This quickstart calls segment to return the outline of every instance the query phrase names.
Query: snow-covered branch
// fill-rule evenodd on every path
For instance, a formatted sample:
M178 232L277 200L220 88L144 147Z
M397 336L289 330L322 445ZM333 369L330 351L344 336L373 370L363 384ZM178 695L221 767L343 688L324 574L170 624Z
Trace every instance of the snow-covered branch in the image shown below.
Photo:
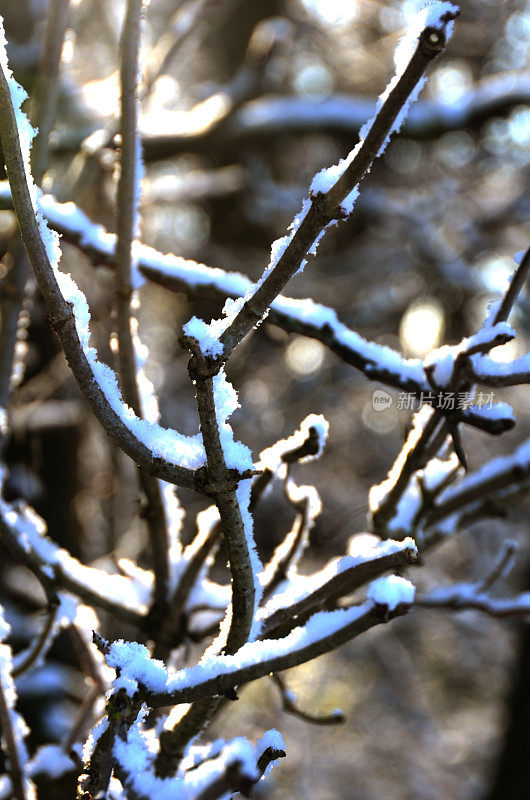
M461 422L494 434L514 427L514 413L505 403L482 404L477 386L509 386L530 381L530 356L499 364L490 353L516 336L507 319L530 271L530 251L520 256L508 288L476 333L415 359L363 338L340 322L335 311L309 299L296 300L280 295L289 280L303 268L327 230L352 214L361 182L402 124L425 83L425 71L449 40L459 9L450 2L431 3L421 12L395 53L395 74L350 153L337 164L321 170L311 181L308 196L286 235L272 244L270 263L255 285L246 277L152 250L139 241L138 215L142 167L139 114L140 22L147 0L127 0L122 31L120 71L120 150L116 204L116 235L91 222L74 203L60 203L35 187L30 169L30 146L34 133L21 107L26 95L11 74L0 29L0 135L10 184L0 183L0 208L13 208L50 317L72 371L93 413L114 442L139 465L142 491L148 502L150 560L137 515L125 514L123 524L114 524L96 567L74 557L75 541L65 549L47 536L45 523L24 501L8 499L9 466L0 465L0 541L14 559L32 572L44 590L49 610L42 624L20 632L24 648L13 658L3 639L8 629L0 617L0 722L10 770L0 787L18 800L34 800L32 780L49 758L48 778L80 775L78 794L135 800L211 800L250 790L286 751L278 731L268 731L256 745L243 738L206 743L198 738L214 717L247 683L273 675L286 711L313 723L332 724L343 718L335 712L325 718L300 710L279 673L327 654L365 632L407 613L416 604L433 608L475 608L497 616L530 616L528 592L510 600L494 598L492 588L514 560L512 544L481 582L427 590L418 601L414 584L402 574L420 568L420 551L483 511L493 501L530 486L530 441L469 473L460 432ZM309 571L302 562L323 505L316 487L299 480L306 463L323 456L329 424L322 414L307 414L293 435L271 442L256 459L230 426L240 400L224 369L235 348L267 315L270 323L317 340L365 376L413 396L422 406L387 477L370 491L370 531L349 537L346 552ZM195 391L197 431L192 437L162 427L155 388L146 377L148 349L140 343L133 312L144 279L199 300L202 296L224 305L221 318L209 323L194 316L184 324L178 343L188 352L189 391ZM24 750L24 725L15 710L14 678L33 679L59 629L68 627L81 671L91 683L59 748L36 751L31 761ZM91 339L89 304L71 277L60 269L59 234L93 261L114 268L114 307L117 312L118 375L100 361ZM283 110L275 105L271 120L255 120L263 98L254 105L253 120L234 110L259 82L255 58L253 75L235 74L228 104L219 106L227 136L238 137L233 125L282 125ZM282 494L290 520L269 538L278 545L262 567L253 531L271 488ZM175 484L199 493L195 531L174 493ZM0 438L10 436L7 406L11 365L0 378ZM189 33L209 0L193 0L182 24ZM137 485L115 497L113 479L107 497L117 509L133 500ZM14 314L7 309L8 329L0 330L0 345L12 350ZM268 21L270 36L260 50L263 65L281 23ZM100 137L100 146L109 148L118 129L116 119ZM54 37L55 77L64 24ZM213 127L208 99L201 104L206 126ZM155 86L157 65L151 62L146 91ZM158 66L163 71L175 45L169 44ZM474 279L466 282L466 301L478 288ZM51 10L60 14L68 3L54 0ZM471 103L461 112L469 119L478 113ZM137 563L117 556L134 550ZM445 108L444 126L457 125ZM99 458L89 454L85 475ZM38 178L47 158L38 155ZM109 464L96 480L109 479Z
M57 588L61 588L73 594L94 607L108 610L118 618L139 627L143 625L152 586L152 575L146 572L144 585L118 574L112 575L95 568L83 565L63 549L46 537L46 528L42 519L31 509L24 504L11 505L0 499L0 538L16 559L28 567L52 593Z
M226 135L241 140L247 137L268 137L288 132L320 130L327 129L350 133L358 131L373 112L377 102L370 98L336 94L320 99L266 95L244 104L233 115ZM516 75L512 73L488 76L463 93L457 103L440 100L419 100L410 110L402 128L404 135L416 138L441 135L450 131L479 126L489 119L506 114L518 105L528 104L530 97L530 73L522 71ZM179 134L177 123L173 132L168 117L168 128L163 138L168 150L173 146L175 153L179 150ZM146 132L144 139L146 149L151 152L155 145L155 138ZM190 137L181 132L182 143L190 146Z
M457 611L476 610L497 618L520 617L530 617L530 591L513 597L494 597L490 593L481 591L478 585L470 583L462 583L446 587L444 586L437 587L428 594L417 598L416 605L436 609L448 609Z
M455 485L445 489L439 496L426 520L426 525L432 526L455 513L464 510L468 511L480 503L502 497L527 486L530 478L530 440L527 440L517 448L509 455L492 459L475 471L470 473Z
M169 674L162 662L150 659L147 649L135 643L119 641L111 644L106 657L108 665L120 670L120 686L126 686L133 695L138 691L147 704L154 707L184 703L223 693L232 688L273 672L281 671L313 659L336 648L377 624L389 621L407 611L414 600L414 586L404 579L391 576L380 578L368 587L369 599L363 604L329 612L317 612L303 627L295 628L287 637L246 643L235 655L206 656L195 667Z
M0 726L2 737L2 745L9 762L8 772L11 780L13 796L18 800L35 800L35 789L29 777L27 768L28 756L24 739L29 731L24 720L16 710L17 695L13 677L13 669L11 648L3 643L9 634L10 628L3 618L3 610L0 606Z
M89 311L85 299L70 276L58 270L60 251L57 237L48 228L38 208L38 193L32 181L29 164L29 150L33 132L20 107L26 94L11 76L5 53L5 42L2 29L1 33L0 74L0 96L1 100L0 133L14 207L31 264L48 308L52 325L60 340L71 369L94 413L108 433L146 472L163 477L172 482L195 490L195 471L203 462L203 449L197 438L189 438L139 419L123 402L117 386L115 376L109 368L99 362L95 350L89 346Z
M352 213L358 192L358 185L369 170L374 160L383 152L392 132L399 129L406 115L409 104L416 99L425 82L423 75L433 58L441 52L451 34L458 8L449 3L428 9L418 16L416 26L412 28L396 52L396 74L378 103L377 114L362 127L358 144L340 164L323 170L315 176L311 185L309 198L304 201L301 211L292 223L290 233L273 244L270 262L261 279L240 305L227 307L225 317L215 327L222 349L222 360L226 360L237 345L266 314L271 304L294 274L305 266L308 254L314 254L321 238L328 227Z
M366 340L339 320L335 310L308 299L296 299L280 295L272 301L267 321L289 332L297 333L320 341L342 360L365 374L367 378L411 394L428 402L436 400L424 371L423 362L417 358L406 358L390 347ZM204 265L172 254L163 254L136 241L133 248L135 265L138 275L175 292L183 292L191 298L207 298L222 304L228 299L238 301L245 297L253 287L252 282L242 274ZM92 222L72 203L59 203L50 195L43 195L40 206L47 221L65 240L78 246L95 262L115 267L115 236ZM490 433L502 433L514 424L507 416L493 419L485 414L483 408L462 408L456 415L459 420ZM0 182L0 207L11 208L11 195L7 183Z

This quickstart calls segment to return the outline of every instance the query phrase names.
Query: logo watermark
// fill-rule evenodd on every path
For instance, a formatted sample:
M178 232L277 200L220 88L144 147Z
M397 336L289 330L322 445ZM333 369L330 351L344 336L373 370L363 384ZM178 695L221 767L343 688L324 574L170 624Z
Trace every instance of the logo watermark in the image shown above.
M396 409L415 411L426 403L441 411L465 410L474 407L479 409L492 408L495 402L494 392L485 393L481 391L477 392L422 392L417 395L413 393L399 392L396 401ZM385 411L393 405L394 399L389 393L383 390L377 389L372 394L372 404L375 411Z
M382 390L378 389L373 392L372 399L372 403L374 410L378 411L382 411L388 409L392 404L393 400L390 394Z

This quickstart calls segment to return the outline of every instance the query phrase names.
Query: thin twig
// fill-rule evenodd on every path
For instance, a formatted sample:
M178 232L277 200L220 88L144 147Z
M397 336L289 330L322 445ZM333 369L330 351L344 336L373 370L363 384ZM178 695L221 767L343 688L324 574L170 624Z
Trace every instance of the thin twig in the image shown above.
M491 571L477 587L478 593L481 594L489 591L497 581L508 574L513 566L517 549L517 543L509 540L504 542L498 558Z
M3 740L5 744L6 754L9 760L9 768L8 773L11 779L13 794L16 800L29 800L29 794L27 790L26 778L23 766L24 754L20 752L19 731L15 734L12 717L14 711L11 696L14 687L6 685L6 679L12 681L11 675L6 675L5 670L0 670L0 726ZM10 648L6 645L0 645L5 651L7 655L2 655L2 662L11 658Z
M220 537L222 530L218 519L204 535L198 534L196 538L186 549L182 557L186 560L186 567L180 576L166 614L157 627L156 632L157 643L160 647L155 650L155 657L161 657L159 650L176 647L186 635L187 618L186 607L187 601L205 563ZM195 612L199 608L195 607L190 611Z
M35 123L38 130L32 149L32 171L35 182L39 187L48 165L49 145L49 138L55 119L59 87L58 81L60 60L69 16L69 0L50 0L47 11L46 23L41 60L36 80L34 93L35 103Z
M508 320L511 311L528 277L530 269L530 246L524 254L523 257L511 278L509 286L494 317L493 324Z
M397 472L394 482L386 495L372 515L374 531L380 534L385 531L388 523L395 513L400 500L414 472L425 465L424 452L432 438L439 423L437 415L432 413L419 433L414 426L409 434L397 459L389 474L392 475ZM397 469L401 463L399 471Z
M340 724L344 722L345 718L342 711L336 710L326 715L319 715L306 712L298 708L291 692L286 685L283 677L279 674L272 674L271 679L275 684L279 690L282 698L282 705L283 711L296 717L306 722L320 726L327 726Z
M262 318L275 298L298 269L322 230L331 222L344 216L341 204L367 173L391 130L397 116L433 58L440 53L445 45L445 31L440 28L434 45L431 41L431 32L423 31L420 35L417 47L409 63L377 114L360 148L350 164L332 187L324 194L318 194L312 197L310 207L278 261L241 308L220 338L224 348L222 357L225 362L236 346Z
M50 644L50 637L54 630L56 624L60 603L58 601L49 605L44 624L40 633L33 644L25 653L21 654L21 657L13 668L13 676L17 678L33 666L41 656L41 654L47 650Z
M502 494L505 490L526 484L530 478L530 459L522 460L513 459L512 461L507 457L505 466L478 480L471 474L472 481L463 480L461 485L455 486L447 497L442 496L440 500L428 515L425 522L425 527L429 527L458 511L485 500L491 501L492 497Z
M143 417L142 403L137 380L137 362L131 327L132 267L132 245L135 234L138 198L139 171L138 104L138 57L140 41L140 28L144 6L142 0L129 0L122 32L120 72L121 98L121 142L120 173L117 198L116 285L116 303L118 330L118 358L120 382L124 399L138 417ZM158 480L139 469L139 479L147 501L145 515L151 548L155 586L152 614L155 619L163 616L168 603L169 563L169 545L168 526L162 492Z
M416 600L416 606L434 609L462 611L469 610L478 610L490 616L502 619L507 618L522 618L530 616L530 596L525 594L511 598L494 598L485 593L481 594L476 586L465 585L464 592L462 587L448 587L443 593L440 589L425 597L421 597Z

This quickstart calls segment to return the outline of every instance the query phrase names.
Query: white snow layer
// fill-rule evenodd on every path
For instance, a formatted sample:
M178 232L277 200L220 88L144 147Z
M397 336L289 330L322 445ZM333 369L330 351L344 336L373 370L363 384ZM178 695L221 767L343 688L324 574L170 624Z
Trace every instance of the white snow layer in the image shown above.
M2 22L0 17L0 66L4 69L9 85L14 110L17 122L26 172L26 178L33 202L41 236L54 274L64 299L72 305L81 346L90 365L95 379L115 412L136 437L157 456L177 465L191 469L198 468L206 462L200 433L193 437L188 437L162 427L156 423L138 418L122 399L116 375L108 366L98 361L97 352L90 344L90 311L85 297L70 274L59 271L58 267L61 255L58 234L48 228L41 206L41 193L35 186L31 175L29 159L31 143L35 133L20 106L26 98L26 93L13 78L8 63L5 47L6 43Z
M393 611L400 605L409 605L414 602L415 592L415 587L411 582L402 577L394 575L389 575L377 579L370 584L366 596L378 605L386 606L389 611Z

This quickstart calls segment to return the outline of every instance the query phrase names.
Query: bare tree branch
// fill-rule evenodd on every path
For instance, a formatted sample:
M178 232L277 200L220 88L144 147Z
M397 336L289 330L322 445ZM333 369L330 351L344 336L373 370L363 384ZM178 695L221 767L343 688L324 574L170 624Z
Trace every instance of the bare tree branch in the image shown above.
M445 33L443 24L434 35L428 28L420 34L417 47L408 65L378 112L362 144L351 162L331 188L324 194L316 194L311 199L311 204L282 254L235 316L220 338L223 348L223 361L227 359L237 345L263 317L270 305L298 269L319 235L331 221L340 219L344 215L342 203L365 176L387 138L398 115L432 59L442 51L445 44Z
M50 133L54 124L59 90L58 79L60 62L69 13L69 0L50 0L47 13L41 62L38 73L34 92L35 104L35 119L38 130L32 149L32 172L36 184L40 186L48 164L49 144Z
M121 139L120 172L117 197L116 286L116 302L118 333L118 355L120 382L125 402L132 408L138 417L143 417L142 403L137 381L137 362L131 327L132 269L132 245L136 232L137 224L139 183L141 178L140 145L138 134L138 58L141 20L144 8L142 0L129 0L121 38L120 82L121 86ZM162 618L168 604L169 563L168 559L169 549L168 524L160 485L157 479L139 469L140 482L147 500L145 517L149 534L155 580L155 586L152 613L154 618Z
M16 698L11 669L11 649L6 645L0 643L0 727L6 754L9 760L9 767L8 771L12 784L13 796L18 800L30 800L30 788L24 766L27 757L22 739L23 731L22 723L14 709Z
M0 133L15 210L26 249L38 283L48 307L54 329L57 333L72 371L84 395L96 416L106 431L128 455L148 473L162 477L170 482L195 490L195 473L191 470L154 457L152 451L136 437L112 407L94 376L81 344L71 306L66 302L59 287L41 236L26 178L25 167L20 146L16 121L7 78L2 67L0 77L0 97L1 101Z
M283 677L279 674L274 674L270 677L279 690L282 698L282 708L284 712L292 715L306 722L321 726L327 726L341 724L345 718L343 713L339 710L335 710L327 715L318 715L301 710L296 704L293 694L287 687Z

